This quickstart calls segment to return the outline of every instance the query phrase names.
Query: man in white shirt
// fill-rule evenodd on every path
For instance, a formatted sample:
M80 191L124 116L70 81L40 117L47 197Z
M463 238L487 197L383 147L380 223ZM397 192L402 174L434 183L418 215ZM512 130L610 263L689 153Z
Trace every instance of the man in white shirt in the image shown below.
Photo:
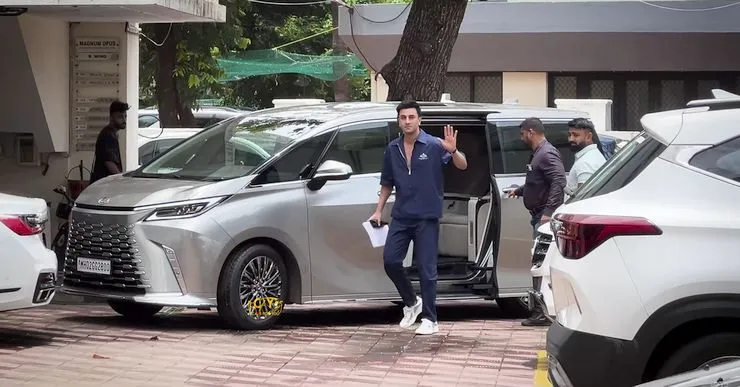
M575 161L566 179L565 194L569 197L573 195L577 189L591 177L606 161L592 122L585 118L578 118L568 122L569 130L569 140L571 149L575 154Z

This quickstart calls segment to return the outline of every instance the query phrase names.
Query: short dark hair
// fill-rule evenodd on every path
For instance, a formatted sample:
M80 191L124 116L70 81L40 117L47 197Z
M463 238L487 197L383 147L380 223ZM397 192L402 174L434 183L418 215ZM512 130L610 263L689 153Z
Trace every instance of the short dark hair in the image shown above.
M415 101L411 100L407 100L400 103L396 108L397 113L400 114L400 111L404 109L408 109L412 108L416 109L418 115L421 116L421 108L419 104Z
M126 103L116 100L110 104L109 110L109 114L111 114L119 112L125 112L129 110L130 106Z
M538 133L544 133L544 126L542 122L539 118L531 117L524 120L520 125L520 129L524 130L528 130L530 129Z
M588 130L592 132L596 131L595 130L595 126L594 125L589 119L585 118L577 118L568 122L568 128L582 129Z

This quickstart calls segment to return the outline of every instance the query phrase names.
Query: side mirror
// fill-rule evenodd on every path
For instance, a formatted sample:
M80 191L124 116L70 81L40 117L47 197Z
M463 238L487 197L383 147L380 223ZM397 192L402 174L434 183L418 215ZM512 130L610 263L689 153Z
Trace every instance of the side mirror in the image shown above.
M308 182L307 187L314 191L322 188L327 181L336 181L349 179L353 172L352 167L347 164L333 160L325 160L319 167L313 178Z

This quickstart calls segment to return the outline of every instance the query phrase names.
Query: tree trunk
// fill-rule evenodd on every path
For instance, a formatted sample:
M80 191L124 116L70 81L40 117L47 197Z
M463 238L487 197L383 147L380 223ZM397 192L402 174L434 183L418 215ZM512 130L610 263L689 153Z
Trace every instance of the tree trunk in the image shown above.
M439 101L443 92L443 87L454 44L468 4L467 0L413 0L397 53L393 59L383 67L380 71L389 88L387 101L410 99L421 101Z
M174 74L176 63L177 45L178 41L176 31L179 27L175 24L172 25L172 30L167 36L171 24L153 24L154 34L152 40L163 44L160 46L154 46L157 58L157 69L155 73L155 79L156 95L159 113L160 127L180 127L180 122L178 112L178 91Z
M195 128L196 124L192 109L191 109L189 104L183 100L182 95L177 88L177 111L179 118L179 126L187 128Z
M351 97L349 79L347 73L345 75L335 81L333 85L334 93L334 100L337 102L343 102L350 101ZM347 54L346 45L339 35L338 29L334 29L332 36L333 42L333 55L338 56L343 56ZM338 2L333 2L331 6L332 10L332 25L336 28L338 25ZM334 67L335 73L343 71L342 66L335 62Z

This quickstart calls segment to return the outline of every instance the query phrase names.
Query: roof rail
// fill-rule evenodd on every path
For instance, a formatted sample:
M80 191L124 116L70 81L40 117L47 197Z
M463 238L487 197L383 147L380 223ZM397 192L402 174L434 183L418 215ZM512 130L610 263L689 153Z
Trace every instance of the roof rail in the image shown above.
M740 95L734 94L721 89L712 89L712 93L714 98L708 99L695 100L688 102L686 106L690 108L695 107L707 107L711 110L723 110L740 108Z

